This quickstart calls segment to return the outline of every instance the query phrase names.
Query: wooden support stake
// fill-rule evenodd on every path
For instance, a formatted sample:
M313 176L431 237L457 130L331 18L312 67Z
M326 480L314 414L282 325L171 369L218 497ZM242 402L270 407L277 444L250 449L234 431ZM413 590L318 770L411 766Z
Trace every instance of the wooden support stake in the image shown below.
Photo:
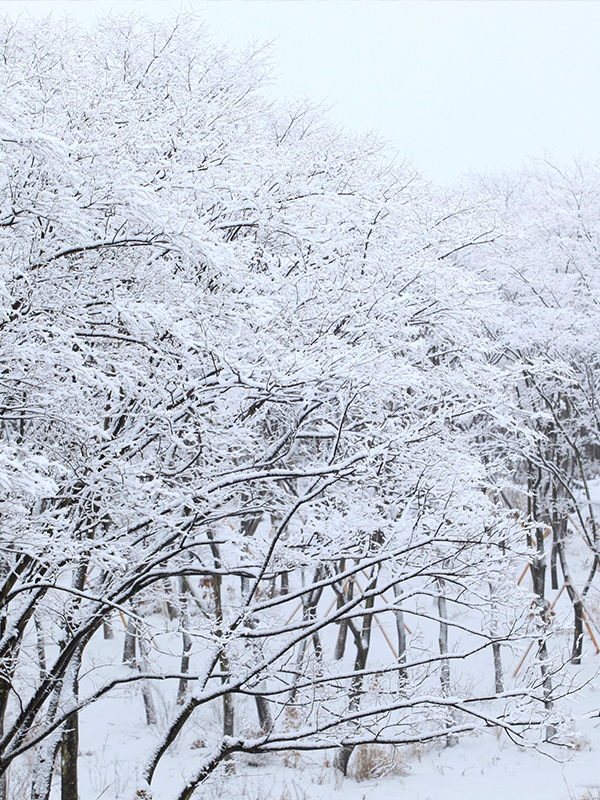
M298 611L302 608L303 603L301 601L300 603L292 613L284 625L288 625L294 617Z
M374 615L377 624L384 638L388 645L396 660L398 659L398 654L395 649L387 634L379 620L378 621L377 615Z
M588 622L587 616L582 603L582 614L583 620L596 651L596 655L600 653L600 649L591 629L591 628Z
M526 651L514 672L512 677L516 677L533 646L536 640L532 640L529 645ZM564 582L553 602L548 609L547 613L552 610L555 606L562 593L566 587L566 583L565 585Z
M410 635L412 635L412 632L409 627L405 624L404 623L404 627L409 634ZM386 595L380 595L386 604L389 604L389 600L384 596ZM362 572L363 576L368 579L368 577L365 573L363 569Z
M376 613L371 614L374 618L376 623L383 634L384 638L388 645L396 660L398 659L398 654L395 649L379 620ZM356 582L360 592L364 591L363 590L356 578ZM385 598L384 596L385 602L389 602Z
M518 580L517 585L521 585L522 582L531 566L530 564L527 564L523 572Z
M582 607L586 614L589 621L595 629L598 634L600 634L600 630L594 619L594 618L589 612L582 599L581 601Z
M522 582L527 572L531 567L531 564L528 563L525 568L523 572L518 580L517 585L521 585ZM544 541L550 533L552 528L548 527L543 535Z
M525 652L525 653L522 658L515 670L513 674L513 678L516 677L531 649L533 647L534 641L531 641Z

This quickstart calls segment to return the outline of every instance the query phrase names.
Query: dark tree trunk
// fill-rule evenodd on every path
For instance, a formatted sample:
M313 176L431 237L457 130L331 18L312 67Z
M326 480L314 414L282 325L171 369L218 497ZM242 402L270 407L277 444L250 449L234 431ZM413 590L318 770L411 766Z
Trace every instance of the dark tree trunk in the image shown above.
M111 619L107 616L103 622L103 636L105 640L114 640L114 632Z
M281 595L287 595L289 592L289 575L287 571L286 571L281 574L281 584L280 591Z
M371 640L373 614L366 613L363 619L362 631L359 632L351 625L356 645L356 655L354 667L354 671L358 672L366 669L367 662ZM352 745L343 745L336 753L334 760L334 766L346 776L350 758L354 749ZM363 679L361 675L355 675L352 681L350 692L349 710L355 710L359 708L363 684ZM373 588L377 581L377 573L373 568L367 589ZM373 608L374 602L374 596L366 598L365 607L367 611Z
M573 607L574 620L573 627L573 642L571 654L571 664L580 665L583 651L583 603L574 586L571 577L565 550L565 546L564 542L567 529L567 520L565 516L559 520L555 520L553 527L557 543L558 556L560 561L565 586Z
M580 665L583 651L583 603L578 599L573 602L574 618L574 636L571 659L571 664Z
M263 695L256 695L255 701L256 701L257 712L260 726L262 731L266 733L270 732L273 727L273 722L269 704L269 702Z
M61 800L79 800L78 781L79 717L78 713L74 713L68 720L63 731L60 749L61 755Z
M347 620L342 619L339 624L339 629L334 652L334 658L339 661L344 657L347 639L348 628L348 624ZM354 580L350 577L346 589L342 586L340 594L338 594L337 605L338 609L342 608L346 603L352 600L354 589ZM343 572L345 568L345 561L340 561L340 572Z

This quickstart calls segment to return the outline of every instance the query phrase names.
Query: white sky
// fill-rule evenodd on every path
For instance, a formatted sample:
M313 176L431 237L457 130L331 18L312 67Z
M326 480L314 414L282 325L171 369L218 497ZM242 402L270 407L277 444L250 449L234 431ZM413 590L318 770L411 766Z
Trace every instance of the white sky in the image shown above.
M50 9L86 19L102 10L143 12L153 17L168 17L174 8L193 8L203 17L217 38L239 46L252 40L273 42L276 77L272 91L281 96L307 97L333 105L330 116L352 130L377 130L431 179L445 183L470 170L482 171L516 167L528 156L549 156L558 164L575 156L597 161L600 155L600 2L589 0L419 0L191 0L182 4L161 0L0 0L0 10L14 17L20 12L47 13Z

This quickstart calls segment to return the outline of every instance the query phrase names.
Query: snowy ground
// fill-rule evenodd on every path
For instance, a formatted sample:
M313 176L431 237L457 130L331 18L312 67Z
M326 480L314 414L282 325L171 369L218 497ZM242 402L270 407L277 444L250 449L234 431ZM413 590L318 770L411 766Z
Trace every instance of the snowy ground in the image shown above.
M515 800L595 800L600 797L600 717L589 717L600 707L600 683L596 693L593 680L573 705L575 735L572 749L545 746L538 750L521 748L499 733L466 737L453 747L446 747L441 743L400 750L397 762L388 775L375 779L357 781L355 777L342 778L332 767L327 754L291 754L284 765L282 756L243 757L237 760L235 774L216 775L198 796L206 800L324 800L387 800L391 798L409 798L413 800ZM131 704L124 698L108 701L93 727L85 725L86 737L80 744L81 800L131 800L133 763L143 761L152 745L152 734L144 727L140 703ZM166 769L161 770L153 787L153 800L172 800L181 786L185 768L199 756L198 747L187 743L179 744ZM600 662L590 646L585 665L579 672L579 681L593 676ZM106 750L116 734L122 743L120 754L107 765ZM196 731L201 744L202 729ZM138 708L139 716L131 712L133 707ZM52 800L59 800L57 791Z
M295 769L264 765L255 767L238 765L238 776L215 781L205 796L225 800L265 800L269 798L276 800L385 800L407 798L414 800L538 800L596 800L600 795L600 769L598 762L600 739L600 719L580 725L584 732L580 749L569 752L548 750L549 756L533 750L526 751L495 735L466 738L453 748L446 748L438 744L419 754L416 749L411 752L398 772L405 771L406 775L396 774L374 780L357 781L353 778L341 779L331 766L324 766L321 759L301 759Z
M574 752L555 752L548 756L535 751L525 751L506 741L499 741L493 734L488 737L464 739L455 747L447 748L437 745L420 755L414 751L404 764L406 775L397 774L374 780L357 781L353 778L341 779L331 766L325 766L321 759L300 759L295 769L266 764L255 766L238 764L237 776L215 779L201 797L228 800L321 800L329 797L335 800L382 800L406 798L414 800L511 800L591 800L600 797L600 769L598 765L598 748L585 744ZM589 726L591 736L599 742L600 720ZM154 794L159 799L172 797L166 785Z
M234 772L217 774L196 795L203 800L324 800L401 800L521 800L600 800L600 656L589 633L585 632L583 666L566 665L559 684L583 689L559 701L560 708L571 720L572 748L544 745L526 750L508 739L504 733L494 732L463 737L455 747L445 747L442 742L399 749L395 755L396 761L385 776L357 781L356 759L351 760L351 777L343 778L331 765L331 753L238 757ZM138 686L127 686L84 712L85 722L81 727L80 760L81 800L134 800L136 774L156 744L156 733L147 727ZM184 783L184 777L203 754L205 729L220 725L214 709L215 718L194 719L159 768L152 786L153 800L174 800ZM88 690L119 670L128 675L128 667L120 667L123 642L122 631L113 640L105 642L100 635L89 649L87 668L81 687ZM554 608L555 644L568 661L571 632L571 609L566 592L562 592ZM165 659L179 647L163 618L157 617L155 643ZM579 537L572 538L570 551L576 574L585 574L590 555ZM162 689L154 691L160 728L173 715L174 705ZM592 624L600 622L600 589L593 586L587 601L588 618ZM505 673L510 681L526 650L526 642L519 651L505 651ZM480 683L483 693L490 679L489 665L482 661L468 679ZM530 651L516 680L524 680L526 670L537 670ZM365 763L376 764L382 754L365 754ZM59 800L59 780L50 799ZM592 627L596 640L600 643L600 632ZM387 646L380 635L379 647ZM457 668L453 677L462 679Z

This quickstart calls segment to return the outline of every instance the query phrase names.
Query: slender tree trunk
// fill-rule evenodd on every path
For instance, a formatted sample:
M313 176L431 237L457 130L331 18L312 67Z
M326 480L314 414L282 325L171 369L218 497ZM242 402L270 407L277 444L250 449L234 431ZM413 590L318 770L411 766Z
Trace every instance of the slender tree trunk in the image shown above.
M400 665L406 664L406 650L407 646L406 639L406 630L402 608L397 607L395 613L398 648L398 661ZM400 692L403 692L408 679L407 668L401 667L398 673L398 687ZM396 606L399 605L402 595L401 587L395 583L393 589L395 598Z
M41 743L37 753L37 758L32 779L31 792L31 800L48 800L50 794L55 763L61 743L61 733L59 729L51 735L48 739ZM45 722L50 723L55 719L59 706L62 689L62 681L55 687L50 699L49 706Z
M105 640L114 640L114 632L112 622L108 615L103 622L103 636Z
M189 672L190 652L192 645L192 640L189 631L190 623L186 582L184 578L180 578L180 626L182 637L182 652L180 672L185 675ZM187 696L188 680L189 679L182 677L179 682L177 697L176 701L178 705L184 705Z
M281 595L287 595L289 592L289 573L286 571L281 573L281 584L280 591Z
M544 540L543 531L540 525L536 531L536 555L532 562L531 569L533 581L533 585L538 610L539 622L542 634L538 642L537 659L539 663L541 673L545 708L550 711L553 706L552 696L553 688L552 676L549 664L549 657L547 645L547 635L550 618L550 605L545 596L545 572L546 568L544 554ZM554 725L547 725L546 738L551 739L555 733Z
M261 695L256 695L255 699L260 728L265 734L271 731L273 727L273 722L269 702L267 698Z
M79 800L78 781L79 717L78 713L74 713L67 721L64 728L61 743L61 800Z
M122 663L142 673L148 673L149 669L148 654L148 647L141 633L137 617L132 613L129 617L125 634ZM147 680L141 680L141 689L147 724L152 725L157 724L157 714L151 687Z
M79 800L78 767L79 743L79 712L74 712L67 720L63 728L60 746L61 762L61 800ZM74 658L69 668L69 674L65 679L65 689L69 689L67 701L71 703L77 703L79 695L79 672L82 654L80 650Z
M31 794L31 800L49 800L52 783L52 779L54 767L61 744L61 733L57 733L43 742L37 752L37 757L32 781Z
M156 725L158 721L157 712L151 685L149 681L145 679L141 682L141 689L144 705L147 725L150 726ZM148 644L141 631L138 636L139 654L139 671L144 674L149 674L149 659L148 661L149 649Z
M0 800L8 800L8 774L5 770L0 776ZM4 723L3 716L0 716L0 738L4 732Z
M308 622L316 618L316 610L323 591L321 587L310 591L302 597L303 609L303 621ZM292 687L289 696L289 702L293 702L296 695L296 685L300 678L302 670L302 664L306 653L307 641L308 640L304 639L299 643L296 661L296 668ZM320 660L322 656L322 650L319 637L314 635L312 638L316 656ZM313 584L320 580L322 576L321 566L316 568L312 580Z
M580 665L583 651L583 603L574 586L571 577L565 550L565 539L568 521L564 516L563 518L554 520L553 529L554 536L557 541L557 549L564 581L573 609L573 642L571 654L571 664Z
M137 644L137 622L134 616L130 615L127 622L127 626L125 634L122 661L123 665L126 665L135 668L137 664L136 656Z
M0 678L0 738L4 733L4 722L10 687L9 682L4 679ZM3 771L0 777L0 800L7 800L8 792L8 776L7 771Z
M339 661L344 657L347 639L348 629L348 624L347 620L342 619L339 624L339 628L334 653L334 658ZM338 595L337 605L338 609L343 607L346 603L352 600L354 589L354 579L350 578L345 590L342 584L341 595ZM340 572L343 573L345 566L345 560L340 561Z
M363 619L362 631L355 633L356 653L354 671L358 672L366 669L371 640L373 614L366 613ZM346 744L337 750L334 760L334 765L343 775L347 774L348 766L354 747ZM350 692L349 711L359 709L363 685L363 676L355 675L352 681ZM370 577L368 588L372 588L376 583L376 571L374 567ZM374 602L374 596L366 598L365 607L367 611L373 608Z
M448 652L448 635L449 629L447 621L448 617L447 610L447 602L445 592L445 581L441 578L437 580L438 588L438 594L437 601L439 621L439 639L438 639L440 655L445 656ZM445 698L451 695L450 669L450 661L446 658L442 658L440 665L440 679L442 694ZM446 738L446 744L449 748L457 743L457 737L451 733ZM453 722L451 713L447 720L447 726L451 727Z
M179 614L179 610L178 609L172 600L173 592L173 587L170 578L165 578L163 585L165 593L165 603L168 616L171 621L178 618Z
M67 720L62 730L62 736L60 748L61 758L61 800L79 800L78 767L79 743L79 712L74 712ZM81 647L75 651L68 668L63 685L62 699L70 703L76 704L79 696L79 672L83 655L83 651ZM66 618L64 648L71 637L75 626L76 613L81 604L80 598L75 598ZM84 557L77 566L73 578L73 587L80 591L84 589L88 572L88 559ZM94 538L91 534L88 538Z
M548 665L548 652L546 640L546 633L549 621L549 604L545 597L546 560L545 553L544 526L538 523L533 540L528 533L528 544L535 546L535 553L530 566L534 591L542 635L538 642L537 658L540 665L543 686L544 702L547 709L551 709L552 678ZM528 488L528 506L529 518L534 522L544 515L539 514L538 501L539 488L542 481L541 470L530 463L529 467ZM531 476L536 472L535 479Z
M504 686L503 671L501 655L501 643L495 639L492 643L492 649L494 669L494 682L496 695L504 692ZM497 624L496 617L498 610L498 600L492 583L489 584L490 595L491 615L492 621L490 627L490 633L493 637L497 635Z
M495 641L492 644L494 668L495 684L495 692L499 694L504 692L503 671L501 656L501 647L499 642Z
M222 576L216 572L213 578L213 594L215 610L215 618L217 626L214 634L218 637L222 637L224 620L222 596ZM233 737L235 728L235 718L234 699L232 694L226 692L222 697L223 721L223 737ZM224 686L229 680L228 676L230 669L229 661L224 645L220 652L219 659L220 669L224 676L221 681ZM219 546L212 542L211 547L215 566L215 570L220 570L222 565L220 558ZM206 534L212 539L212 533ZM225 759L229 760L230 756Z
M571 663L575 665L580 665L583 651L583 605L580 599L573 601L574 623L574 638L571 659Z
M43 628L39 620L38 615L34 615L34 621L36 629L36 647L40 672L40 678L44 678L47 671L46 646Z

